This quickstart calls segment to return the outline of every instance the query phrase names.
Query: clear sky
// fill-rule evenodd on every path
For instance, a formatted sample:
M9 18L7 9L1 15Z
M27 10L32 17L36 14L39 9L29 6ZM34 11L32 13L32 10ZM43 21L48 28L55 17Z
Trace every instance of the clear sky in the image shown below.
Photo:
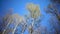
M6 11L10 9L11 8L13 8L14 12L13 10L13 13L17 13L21 15L27 14L26 4L28 3L32 3L40 5L40 9L42 13L43 12L45 7L48 5L46 4L49 4L48 0L42 0L44 1L40 0L0 0L2 10L1 8L1 12L4 13L4 11Z

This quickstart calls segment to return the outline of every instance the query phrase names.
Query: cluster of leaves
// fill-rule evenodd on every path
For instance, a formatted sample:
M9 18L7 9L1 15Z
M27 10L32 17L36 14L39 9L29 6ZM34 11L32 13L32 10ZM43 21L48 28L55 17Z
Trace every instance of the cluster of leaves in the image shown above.
M28 9L30 13L32 18L38 18L36 17L40 16L40 10L39 6L32 3L28 3L27 5L27 9Z
M60 26L60 17L59 8L57 8L57 5L60 4L60 0L51 0L52 2L53 3L49 4L46 12L49 14L53 15L52 16L49 20L49 21L55 30L56 31L55 34L60 34L60 28L59 30ZM54 21L55 19L55 23Z
M60 3L60 0L49 0L55 3Z
M57 20L60 20L60 15L58 10L54 4L49 4L48 7L47 13L52 13L50 14L57 15L55 16L59 19Z

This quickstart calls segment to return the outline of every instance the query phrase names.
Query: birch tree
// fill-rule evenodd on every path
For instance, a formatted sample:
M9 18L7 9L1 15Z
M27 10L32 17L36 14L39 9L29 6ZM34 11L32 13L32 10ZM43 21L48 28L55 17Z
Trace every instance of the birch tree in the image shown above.
M28 3L27 6L27 8L30 13L31 19L32 17L32 22L30 26L28 28L28 32L29 30L30 34L33 34L34 30L33 27L34 29L34 24L37 18L41 15L39 6L35 4L31 3Z

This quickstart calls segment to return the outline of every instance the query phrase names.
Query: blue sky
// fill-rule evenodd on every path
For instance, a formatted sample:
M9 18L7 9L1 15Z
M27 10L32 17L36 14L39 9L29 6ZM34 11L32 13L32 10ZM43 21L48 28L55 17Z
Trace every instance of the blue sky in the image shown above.
M47 7L50 2L48 1L50 0L0 0L0 6L1 4L0 8L1 7L0 11L1 9L0 14L0 15L4 15L8 9L9 10L11 8L13 8L13 14L16 13L18 13L20 15L24 15L28 13L27 8L26 10L26 5L27 3L31 3L38 4L40 6L40 10L41 12L44 16L44 17L41 23L41 26L45 26L49 28L50 24L49 25L48 20L51 16L50 17L48 13L48 16L45 12L45 9L43 8ZM26 34L27 30L25 33Z
M29 3L39 4L40 5L40 9L43 14L43 12L45 7L49 4L48 0L42 0L44 1L40 0L0 0L1 2L0 1L1 5L1 9L2 7L1 12L3 13L11 8L13 8L14 12L13 10L13 13L17 13L21 15L27 14L27 12L28 12L26 8L26 4Z

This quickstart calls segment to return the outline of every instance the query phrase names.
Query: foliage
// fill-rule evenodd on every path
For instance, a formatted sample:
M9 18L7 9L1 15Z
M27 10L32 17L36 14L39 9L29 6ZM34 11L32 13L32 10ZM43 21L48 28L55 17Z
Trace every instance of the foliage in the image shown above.
M50 1L54 1L53 2L49 4L47 8L46 13L51 15L51 18L47 21L49 21L51 26L55 29L55 34L60 34L59 31L60 33L60 28L59 30L60 26L60 14L58 10L59 10L57 6L57 2L59 4L60 1L58 0L54 0L56 1L52 0Z
M60 3L60 0L49 0L55 3Z
M57 20L60 20L60 16L59 12L57 8L54 4L49 4L48 6L48 10L45 12L50 13L54 15L59 19Z
M40 20L41 16L41 13L40 8L37 4L29 3L26 5L28 12L29 10L30 14L23 16L22 16L18 14L12 14L12 11L14 11L10 9L8 13L4 16L2 20L4 24L3 25L3 29L4 29L2 33L3 34L24 34L24 33L26 30L26 28L29 33L30 34L52 34L52 33L52 32L49 32L46 26L42 26L40 25L41 19ZM48 5L48 9L45 11L49 14L50 13L51 14L55 16L56 16L56 17L58 20L59 22L60 18L60 14L59 14L57 9L53 4L49 4L51 5ZM58 26L54 26L58 24L59 23L55 23L53 18L51 18L47 21L49 21L50 26L52 26L52 29L49 30L53 30L54 27L55 31L55 33L54 31L53 34L60 34L57 32L59 32L59 28L58 30L59 24ZM50 24L50 22L51 22L51 23ZM57 28L56 29L56 27L57 27Z
M27 6L27 8L30 12L32 18L38 18L36 17L40 16L40 10L39 6L32 3L28 3Z

